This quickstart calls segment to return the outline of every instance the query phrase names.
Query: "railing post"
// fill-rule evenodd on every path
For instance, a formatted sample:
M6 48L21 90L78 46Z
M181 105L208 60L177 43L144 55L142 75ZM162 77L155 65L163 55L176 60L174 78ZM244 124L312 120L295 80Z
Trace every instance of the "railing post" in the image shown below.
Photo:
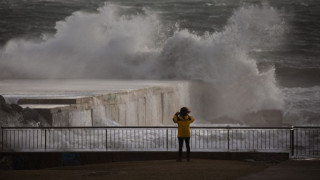
M47 149L47 129L45 129L45 153Z
M290 130L290 142L291 156L294 156L294 126L292 126L292 128Z
M107 139L108 139L107 132L107 127L106 129L106 137L105 135L106 140L106 144L105 149L107 153L107 146L108 142Z
M1 142L2 152L4 149L4 141L3 143L4 139L3 137L4 135L2 126L1 128L0 126L1 130Z
M228 153L230 149L230 136L229 127L227 127L228 133Z
M168 140L168 128L166 128L166 143L167 151L169 151L169 150L168 143L169 145Z

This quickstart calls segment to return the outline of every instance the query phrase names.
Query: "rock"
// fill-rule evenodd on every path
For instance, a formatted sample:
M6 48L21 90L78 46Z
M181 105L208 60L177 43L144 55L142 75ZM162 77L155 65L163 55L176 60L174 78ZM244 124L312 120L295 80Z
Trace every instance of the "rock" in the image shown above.
M0 105L5 104L6 104L6 102L5 98L1 95L0 96Z
M0 96L0 109L1 109L6 112L8 113L12 113L13 111L12 107L8 104L7 104L5 99L1 94Z
M1 104L1 109L6 112L8 113L12 113L13 111L12 107L9 105L5 103L3 104Z
M17 104L12 104L10 105L13 110L19 113L21 113L23 110L23 108Z
M23 110L22 112L24 121L33 120L37 120L39 116L39 113L35 110L32 109L28 107L24 109Z
M38 111L35 110L28 107L23 109L20 105L16 104L7 104L4 97L0 95L0 126L49 126L49 125L44 118L40 115Z

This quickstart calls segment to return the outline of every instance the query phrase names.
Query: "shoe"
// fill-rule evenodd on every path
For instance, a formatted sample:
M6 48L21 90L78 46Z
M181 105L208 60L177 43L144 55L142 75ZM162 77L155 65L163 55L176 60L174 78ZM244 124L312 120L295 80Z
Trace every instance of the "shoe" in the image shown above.
M187 162L190 162L190 158L187 158Z
M182 159L180 158L175 161L179 162L182 162Z

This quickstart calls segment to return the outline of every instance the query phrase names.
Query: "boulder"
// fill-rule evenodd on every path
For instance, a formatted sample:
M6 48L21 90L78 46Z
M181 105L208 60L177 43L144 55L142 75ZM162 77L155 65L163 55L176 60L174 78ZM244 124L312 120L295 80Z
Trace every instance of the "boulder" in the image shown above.
M8 104L7 104L5 99L1 94L0 96L0 109L8 113L12 113L13 111L12 107Z
M8 104L1 104L1 109L6 112L8 113L12 113L13 111L12 107Z
M24 121L32 120L36 120L38 119L39 113L35 110L32 109L28 107L24 109L23 109L22 113Z
M7 104L5 99L1 94L0 96L0 126L49 126L45 119L41 116L37 110L32 109L28 107L23 109L20 105L16 104Z
M17 104L12 104L10 105L13 110L19 113L21 113L23 110L23 108Z
M6 104L6 102L5 98L1 95L0 96L0 105L5 104Z

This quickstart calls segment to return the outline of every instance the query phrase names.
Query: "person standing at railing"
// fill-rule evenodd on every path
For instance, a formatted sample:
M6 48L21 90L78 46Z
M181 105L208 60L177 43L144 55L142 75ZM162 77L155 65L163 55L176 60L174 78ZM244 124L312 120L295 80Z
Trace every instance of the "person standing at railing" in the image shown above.
M187 160L189 163L190 159L190 135L191 137L190 128L190 124L194 122L194 118L188 114L191 112L187 107L182 107L179 112L176 113L173 118L174 123L177 123L178 125L178 136L177 134L179 145L179 150L178 157L177 161L180 162L182 161L182 151L183 143L185 140L187 152Z

